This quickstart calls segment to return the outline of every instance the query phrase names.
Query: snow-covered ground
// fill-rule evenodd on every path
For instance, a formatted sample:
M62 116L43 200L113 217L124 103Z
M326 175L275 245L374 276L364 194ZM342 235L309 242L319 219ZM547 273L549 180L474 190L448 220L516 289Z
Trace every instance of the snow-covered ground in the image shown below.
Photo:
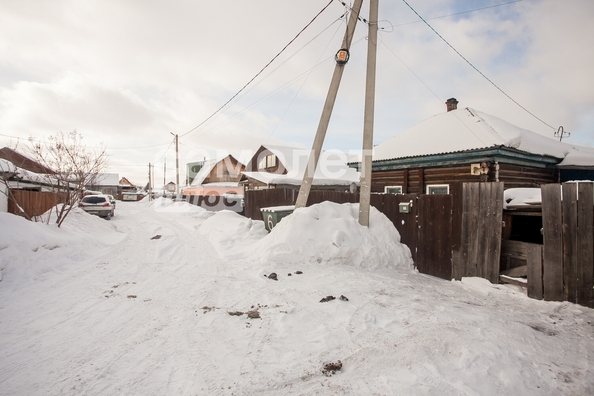
M0 212L0 395L495 395L594 395L594 310L568 303L546 302L529 299L521 291L475 278L447 281L420 274L412 268L408 249L397 242L397 232L384 216L373 210L369 229L357 226L357 206L326 203L297 211L267 235L262 222L252 221L231 212L204 212L199 208L160 200L155 203L119 203L111 222L75 210L60 229Z

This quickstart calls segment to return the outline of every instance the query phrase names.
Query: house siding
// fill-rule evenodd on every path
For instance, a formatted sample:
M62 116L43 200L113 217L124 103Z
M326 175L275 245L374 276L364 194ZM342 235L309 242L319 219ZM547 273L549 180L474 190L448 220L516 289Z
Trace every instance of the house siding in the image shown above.
M241 178L241 172L244 170L245 166L240 164L234 157L230 156L217 163L203 182L203 184L209 183L224 182L238 182Z
M439 184L450 184L458 182L480 182L480 176L473 175L469 172L471 164L448 167L420 168L386 171L376 171L372 173L372 193L383 193L386 186L403 186L403 193L416 194L424 194L426 185ZM500 163L498 181L505 182L505 188L526 187L538 187L542 184L558 182L558 171L554 169L548 169L525 167ZM492 164L486 181L492 182L496 179L494 164Z

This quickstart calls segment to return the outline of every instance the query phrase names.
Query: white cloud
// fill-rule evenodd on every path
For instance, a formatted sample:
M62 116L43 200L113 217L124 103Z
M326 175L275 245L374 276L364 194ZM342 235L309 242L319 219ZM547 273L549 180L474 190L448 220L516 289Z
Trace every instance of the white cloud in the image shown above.
M60 131L78 130L91 145L101 141L111 148L112 169L132 178L146 178L145 166L169 146L172 133L184 134L210 116L267 63L327 3L311 0L294 3L273 0L201 2L178 0L173 2L63 1L50 2L3 1L0 16L0 126L2 135L26 137L32 134L41 137ZM581 145L594 143L594 92L592 86L594 31L594 3L588 0L573 0L566 2L529 0L441 19L431 18L498 4L495 0L470 2L408 0L411 5L462 54L517 101L555 128L562 124ZM339 47L344 33L344 21L336 22L344 8L334 1L315 23L231 105L200 128L181 139L183 156L202 150L226 149L233 153L265 143L286 143L311 146L334 66L330 59ZM462 106L470 106L540 133L552 135L552 130L519 108L481 77L423 23L405 24L419 19L402 1L380 3L381 26L395 25L392 33L382 32L378 56L375 138L376 144L445 109L444 101L454 95ZM326 148L359 149L361 144L366 51L365 26L359 22L327 137ZM364 2L362 16L368 16L368 2ZM165 155L172 163L174 156L172 149ZM10 139L0 136L0 143L7 144Z

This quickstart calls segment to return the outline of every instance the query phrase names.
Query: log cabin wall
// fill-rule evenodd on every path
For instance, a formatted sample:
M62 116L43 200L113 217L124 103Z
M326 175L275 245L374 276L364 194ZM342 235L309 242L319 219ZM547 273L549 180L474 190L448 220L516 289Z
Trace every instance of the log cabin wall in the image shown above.
M557 169L537 168L513 165L505 164L500 164L499 173L499 180L505 182L505 188L531 187L538 188L543 184L557 183L559 179L559 174Z
M470 164L458 166L427 168L422 169L418 168L384 171L373 171L372 176L372 193L384 193L384 186L403 186L403 193L420 194L425 194L425 186L435 184L450 184L458 182L480 182L480 176L470 174ZM558 179L558 171L554 169L529 167L505 164L500 164L499 169L498 181L505 183L505 188L528 187L540 187L541 184L556 183ZM491 165L487 180L491 182L496 181L496 174L493 163Z

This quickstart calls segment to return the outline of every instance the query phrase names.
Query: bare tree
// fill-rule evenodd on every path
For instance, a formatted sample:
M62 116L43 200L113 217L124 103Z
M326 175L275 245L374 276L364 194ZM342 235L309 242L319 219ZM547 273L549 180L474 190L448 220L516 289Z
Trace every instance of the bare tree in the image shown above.
M75 130L68 133L59 132L58 134L49 137L47 142L38 141L31 137L29 141L30 145L29 150L31 156L41 164L52 170L56 173L40 175L44 183L55 193L56 203L63 202L63 206L56 206L57 223L59 228L72 209L76 206L82 197L86 185L94 185L109 162L105 147L91 150L84 145L80 134Z

